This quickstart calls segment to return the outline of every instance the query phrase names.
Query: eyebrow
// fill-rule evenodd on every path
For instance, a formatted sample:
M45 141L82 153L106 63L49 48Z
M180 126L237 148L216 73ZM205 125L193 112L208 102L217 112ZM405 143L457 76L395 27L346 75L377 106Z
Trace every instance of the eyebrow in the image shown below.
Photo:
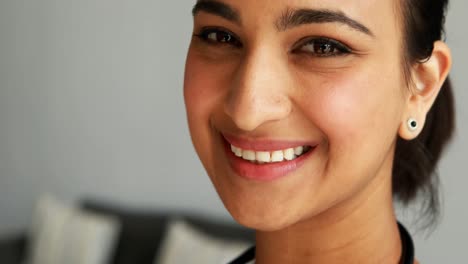
M283 31L306 24L323 23L338 23L343 24L353 29L370 36L374 37L372 31L361 23L349 17L341 11L336 11L325 9L289 9L282 14L282 15L275 24L278 31ZM193 17L195 16L200 12L205 12L219 16L237 24L241 25L241 17L239 12L232 7L222 2L215 0L198 0L192 10Z
M218 1L212 0L199 0L195 5L192 10L193 17L202 11L211 14L219 16L228 20L235 23L240 25L241 23L240 15L238 11L226 4Z
M351 28L370 36L374 36L370 29L365 26L357 21L349 17L341 11L335 11L324 9L300 9L294 10L288 9L279 19L276 24L278 30L284 31L290 28L296 27L302 25L316 23L338 23L346 25Z

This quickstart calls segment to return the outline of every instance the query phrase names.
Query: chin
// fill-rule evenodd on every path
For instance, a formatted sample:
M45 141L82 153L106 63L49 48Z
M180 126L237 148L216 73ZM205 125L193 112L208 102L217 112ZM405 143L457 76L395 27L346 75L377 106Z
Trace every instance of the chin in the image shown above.
M280 219L266 215L238 215L231 213L234 219L240 224L248 228L254 229L255 231L272 232L282 230L298 222L287 218L287 216L284 216Z
M300 221L300 217L295 214L290 208L276 205L276 203L271 200L267 201L242 201L241 199L231 200L221 198L226 208L236 222L248 228L254 229L258 231L271 232L281 230Z

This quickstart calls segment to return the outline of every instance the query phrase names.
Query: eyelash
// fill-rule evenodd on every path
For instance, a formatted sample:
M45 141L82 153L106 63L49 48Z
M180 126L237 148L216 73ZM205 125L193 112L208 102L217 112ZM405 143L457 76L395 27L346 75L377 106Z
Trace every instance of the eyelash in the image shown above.
M346 45L334 39L318 36L320 37L311 37L301 40L292 51L294 53L305 53L317 57L326 57L343 56L352 53L352 49ZM211 45L230 45L236 48L240 48L243 46L238 37L233 33L227 30L218 28L203 28L199 34L194 34L194 36ZM312 46L308 50L306 46Z
M203 28L199 34L194 34L195 37L197 37L203 41L210 44L215 45L231 45L238 48L242 47L242 43L238 40L239 38L233 33L224 29L214 28ZM209 37L213 34L222 34L222 36L216 36L216 40Z
M293 49L293 53L304 53L309 54L313 56L320 57L324 57L343 56L352 53L352 50L346 45L336 40L330 38L324 37L311 37L313 38L308 38L303 41L301 41L299 45L297 45L298 48ZM307 46L311 46L311 49L306 49Z

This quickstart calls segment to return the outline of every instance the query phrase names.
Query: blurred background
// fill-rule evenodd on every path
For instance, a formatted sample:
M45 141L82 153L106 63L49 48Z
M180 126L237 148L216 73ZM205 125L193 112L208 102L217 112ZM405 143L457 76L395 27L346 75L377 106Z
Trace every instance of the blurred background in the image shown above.
M67 203L78 204L90 199L104 202L135 210L173 209L192 212L222 221L232 221L220 202L192 148L186 123L182 94L184 60L191 35L192 20L191 15L192 0L165 1L143 0L83 0L79 1L55 0L0 0L0 238L13 236L30 228L38 199L44 193L50 193ZM468 183L468 175L464 167L468 159L468 105L468 76L465 71L468 66L468 30L466 26L467 1L452 0L447 19L447 41L453 50L454 64L451 76L455 86L458 124L457 135L440 165L444 196L443 220L437 230L428 238L422 235L415 236L417 255L422 263L462 262L466 257L466 238L468 234L468 192L463 189Z

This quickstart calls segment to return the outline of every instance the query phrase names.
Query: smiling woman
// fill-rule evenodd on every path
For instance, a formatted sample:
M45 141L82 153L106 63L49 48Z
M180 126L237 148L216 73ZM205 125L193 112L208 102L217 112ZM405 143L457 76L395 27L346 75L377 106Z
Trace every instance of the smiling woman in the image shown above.
M396 220L393 203L396 198L407 204L421 194L435 217L438 208L437 181L434 169L443 147L451 136L454 124L453 101L447 76L451 66L450 49L441 41L447 0L324 1L320 0L295 1L199 0L193 9L194 33L187 57L184 92L189 126L194 146L211 180L226 208L239 223L256 230L256 246L232 262L246 263L255 259L255 263L414 263L413 247L410 235Z

